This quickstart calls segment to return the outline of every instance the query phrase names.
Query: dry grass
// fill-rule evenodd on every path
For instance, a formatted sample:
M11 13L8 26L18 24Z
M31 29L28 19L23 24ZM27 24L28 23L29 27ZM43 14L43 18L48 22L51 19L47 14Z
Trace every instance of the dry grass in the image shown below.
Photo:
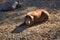
M0 40L60 40L60 10L51 11L50 9L51 19L50 21L47 21L43 23L34 25L35 26L30 27L26 26L27 25L22 24L24 20L24 17L27 12L32 11L37 9L39 8L35 6L27 7L29 6L25 7L25 6L20 9L13 11L4 12L0 12L1 16L0 14ZM45 10L50 10L48 9L47 9Z
M6 12L5 16L4 13L1 14L4 15L4 17L2 17L2 19L1 19L2 21L0 21L0 40L3 40L4 39L4 40L57 40L58 39L59 40L59 37L60 37L59 33L60 33L60 29L59 28L60 28L60 24L59 23L60 23L60 18L59 17L60 17L60 13L59 13L60 10L57 11L57 13L51 13L51 20L40 24L37 24L31 27L27 27L27 26L25 26L24 24L22 24L24 20L24 15L26 14L26 12L28 12L28 10L32 10L34 8L32 7L31 9L29 8L29 9L28 8L24 10L19 11L16 13L16 12L13 12L11 11L11 12ZM36 8L34 9L35 10ZM4 18L4 17L6 17ZM25 14L24 14L25 13Z

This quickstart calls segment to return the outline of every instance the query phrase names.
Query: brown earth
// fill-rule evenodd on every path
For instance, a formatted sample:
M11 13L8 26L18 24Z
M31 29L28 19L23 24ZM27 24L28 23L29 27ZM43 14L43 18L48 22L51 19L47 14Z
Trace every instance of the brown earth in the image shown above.
M48 12L49 10L49 12L51 16L50 15L51 19L50 21L46 21L46 22L40 24L36 24L33 26L29 27L24 24L23 25L24 19L24 17L26 13L37 9L39 8L35 6L29 6L31 7L27 6L26 8L23 4L23 7L15 10L13 11L4 12L0 12L0 40L60 40L60 10L53 10L53 11L49 9L45 8L43 9L46 9Z

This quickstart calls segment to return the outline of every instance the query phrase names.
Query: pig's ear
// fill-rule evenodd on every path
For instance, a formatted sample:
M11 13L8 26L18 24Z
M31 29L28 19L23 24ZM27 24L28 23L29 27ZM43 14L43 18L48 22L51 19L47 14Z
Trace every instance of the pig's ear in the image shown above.
M48 17L48 21L52 20L51 19L51 16L49 12L47 11L43 11L42 13L46 15Z
M41 19L45 21L49 20L49 16L50 17L48 12L46 11L42 11L41 15Z
M47 13L43 11L41 12L41 16L46 17L47 16L48 17Z

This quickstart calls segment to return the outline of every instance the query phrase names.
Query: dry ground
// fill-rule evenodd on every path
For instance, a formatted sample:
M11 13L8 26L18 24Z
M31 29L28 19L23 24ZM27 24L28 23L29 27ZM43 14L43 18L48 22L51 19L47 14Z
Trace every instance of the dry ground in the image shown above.
M38 7L33 7L35 6L31 7L23 7L20 9L19 9L12 11L4 12L0 12L0 40L60 40L60 10L55 10L51 11L50 9L45 9L48 10L50 12L51 16L50 15L51 19L50 21L47 21L43 23L34 25L35 26L27 27L27 26L23 24L25 14L28 12L38 9Z
M60 10L56 10L54 13L54 10L51 14L50 12L51 16L51 20L49 21L47 21L43 23L34 25L35 26L29 27L25 26L23 23L25 14L30 11L36 10L38 8L34 7L27 7L26 9L22 9L17 11L18 10L14 11L2 12L0 12L1 16L0 14L0 40L59 40L60 38Z

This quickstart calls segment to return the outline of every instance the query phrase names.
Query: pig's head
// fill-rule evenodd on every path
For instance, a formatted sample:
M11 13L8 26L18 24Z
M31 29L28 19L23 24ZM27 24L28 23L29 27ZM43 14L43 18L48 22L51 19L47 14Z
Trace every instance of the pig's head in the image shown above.
M26 15L25 18L25 19L24 23L29 26L32 26L30 25L34 24L34 17L30 15Z

